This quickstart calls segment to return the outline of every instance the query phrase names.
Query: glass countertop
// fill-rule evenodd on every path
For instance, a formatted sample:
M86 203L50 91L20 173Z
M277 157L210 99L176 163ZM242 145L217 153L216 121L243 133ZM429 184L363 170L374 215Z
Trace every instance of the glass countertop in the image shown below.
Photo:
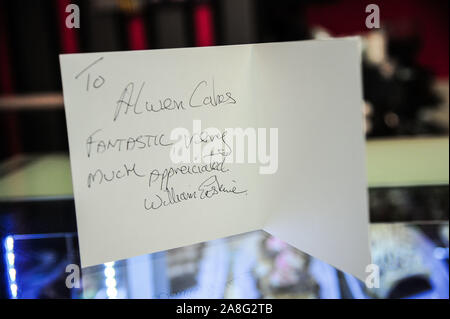
M10 290L11 297L24 298L230 298L449 298L448 259L449 222L432 222L427 223L376 223L371 225L373 263L379 266L378 287L368 288L364 282L292 247L263 231L256 231L226 238L86 268L80 270L80 287L77 289L78 250L76 233L62 233L29 235L12 235L4 239L14 256L14 266L4 273L14 273L15 285Z

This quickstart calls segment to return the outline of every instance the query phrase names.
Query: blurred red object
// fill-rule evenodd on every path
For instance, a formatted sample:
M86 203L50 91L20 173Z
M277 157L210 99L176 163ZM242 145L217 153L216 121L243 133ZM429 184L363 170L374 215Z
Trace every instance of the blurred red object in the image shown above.
M195 7L194 12L195 34L195 46L211 46L215 44L214 33L213 17L212 10L209 4L200 4Z

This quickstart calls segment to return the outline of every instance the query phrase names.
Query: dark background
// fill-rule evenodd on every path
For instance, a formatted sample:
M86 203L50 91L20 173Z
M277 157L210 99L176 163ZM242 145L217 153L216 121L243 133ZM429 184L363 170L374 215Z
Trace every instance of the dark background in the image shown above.
M32 0L0 1L0 160L19 153L68 152L67 135L61 93L61 85L58 55L62 53L165 48L313 39L318 30L327 32L331 36L360 35L365 37L378 30L370 30L364 25L367 14L364 8L371 2L348 0L290 1L222 0L198 1L144 0L140 1L122 0ZM364 96L369 105L367 118L368 124L367 137L409 135L448 135L448 1L401 0L397 1L376 1L380 8L381 26L387 49L387 60L378 66L364 61ZM66 6L71 3L79 4L81 21L79 30L65 28ZM440 84L440 92L436 91L436 83ZM40 98L38 102L31 103L36 96ZM386 68L390 73L386 77Z

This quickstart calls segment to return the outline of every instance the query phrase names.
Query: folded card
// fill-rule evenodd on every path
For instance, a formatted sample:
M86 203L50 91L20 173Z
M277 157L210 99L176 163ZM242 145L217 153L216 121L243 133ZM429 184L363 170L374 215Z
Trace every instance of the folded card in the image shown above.
M356 37L330 40L122 52L72 54L60 56L81 261L84 267L196 243L259 229L263 229L299 249L360 278L364 278L366 266L371 263L368 236L368 213L365 168L360 59L360 43Z

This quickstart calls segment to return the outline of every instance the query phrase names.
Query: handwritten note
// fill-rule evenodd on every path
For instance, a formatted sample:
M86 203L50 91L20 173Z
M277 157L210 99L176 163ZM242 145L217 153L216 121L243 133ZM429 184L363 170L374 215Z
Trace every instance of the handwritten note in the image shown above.
M173 248L259 229L263 229L298 248L360 278L365 277L365 268L370 262L368 238L368 216L365 171L359 40L352 38L331 40L142 51L60 55L81 259L83 267Z

